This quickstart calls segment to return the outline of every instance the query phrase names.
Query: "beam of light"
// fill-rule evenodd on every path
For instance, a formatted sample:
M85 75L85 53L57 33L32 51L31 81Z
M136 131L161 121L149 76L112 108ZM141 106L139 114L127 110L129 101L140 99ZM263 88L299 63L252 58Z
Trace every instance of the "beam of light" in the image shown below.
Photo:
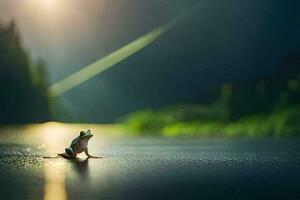
M124 46L101 59L91 64L72 74L60 81L49 87L48 92L50 97L57 97L87 81L102 72L124 60L152 43L156 40L163 34L172 28L178 21L177 19L166 25L161 26L155 29L147 34Z

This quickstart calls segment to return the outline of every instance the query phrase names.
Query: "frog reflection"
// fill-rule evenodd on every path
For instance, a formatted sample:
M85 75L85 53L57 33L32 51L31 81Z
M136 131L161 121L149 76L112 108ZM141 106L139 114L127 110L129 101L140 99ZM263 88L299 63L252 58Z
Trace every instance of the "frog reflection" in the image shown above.
M64 153L59 153L58 155L63 157L66 158L73 159L77 157L77 154L79 154L83 152L89 157L87 158L103 158L101 157L93 156L89 154L88 147L88 143L91 138L93 136L90 130L86 130L88 131L81 131L79 136L74 139L73 140L70 146L71 147L66 148Z
M85 159L79 158L75 158L77 159L72 159L72 162L70 163L73 169L76 173L78 175L82 178L87 179L89 178L89 162L88 164L89 158L83 158Z

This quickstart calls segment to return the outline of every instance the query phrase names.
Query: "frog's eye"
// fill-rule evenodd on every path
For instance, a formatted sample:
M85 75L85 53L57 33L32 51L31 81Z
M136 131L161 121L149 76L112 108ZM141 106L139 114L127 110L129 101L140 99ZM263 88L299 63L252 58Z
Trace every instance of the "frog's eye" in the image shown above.
M84 136L85 132L84 134L84 131L81 131L80 133L80 137Z

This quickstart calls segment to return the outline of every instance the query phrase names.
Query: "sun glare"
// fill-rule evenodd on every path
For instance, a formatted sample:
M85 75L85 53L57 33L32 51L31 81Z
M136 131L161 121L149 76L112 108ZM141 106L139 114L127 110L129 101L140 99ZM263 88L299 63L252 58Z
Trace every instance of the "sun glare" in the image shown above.
M49 10L57 9L59 6L59 0L40 0L44 7Z
M57 11L58 9L62 7L63 0L31 0L26 3L28 3L27 5L32 8L35 8L43 12L53 11Z
M39 0L46 5L51 6L57 5L56 4L60 1L57 0Z

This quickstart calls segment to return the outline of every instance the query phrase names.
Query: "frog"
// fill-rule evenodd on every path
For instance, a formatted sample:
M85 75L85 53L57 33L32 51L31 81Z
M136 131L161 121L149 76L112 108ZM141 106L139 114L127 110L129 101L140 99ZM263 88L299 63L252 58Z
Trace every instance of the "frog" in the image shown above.
M93 133L92 135L91 130L86 130L88 131L80 131L79 136L73 139L69 147L65 148L65 152L63 153L59 153L58 156L61 156L65 158L71 159L75 159L77 156L79 154L83 152L85 153L88 158L101 158L103 157L94 156L89 154L88 148L88 144L89 140L93 137Z

